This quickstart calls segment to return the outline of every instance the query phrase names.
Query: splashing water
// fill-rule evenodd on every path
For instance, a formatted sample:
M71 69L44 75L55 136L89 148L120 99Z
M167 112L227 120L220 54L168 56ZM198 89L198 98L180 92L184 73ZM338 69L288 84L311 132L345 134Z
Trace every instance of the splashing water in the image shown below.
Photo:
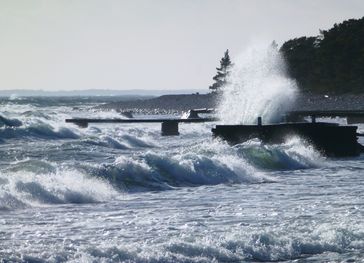
M267 47L259 47L255 46L248 49L240 55L233 66L228 80L228 84L224 87L222 96L218 110L220 119L227 124L256 124L257 117L261 116L265 123L270 122L270 123L278 121L283 114L288 110L294 101L297 91L297 86L294 80L287 77L285 64L281 55L277 49L271 46Z

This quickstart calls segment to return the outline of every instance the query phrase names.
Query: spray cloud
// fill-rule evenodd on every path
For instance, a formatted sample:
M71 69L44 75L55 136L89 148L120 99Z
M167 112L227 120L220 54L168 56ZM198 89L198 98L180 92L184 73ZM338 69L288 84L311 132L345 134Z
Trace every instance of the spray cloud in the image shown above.
M218 109L219 116L224 124L255 124L260 115L263 119L263 123L271 123L279 120L282 115L290 108L295 99L297 91L297 86L295 81L287 77L285 63L279 51L273 46L263 47L256 45L247 49L235 60L227 83L223 88L223 92Z

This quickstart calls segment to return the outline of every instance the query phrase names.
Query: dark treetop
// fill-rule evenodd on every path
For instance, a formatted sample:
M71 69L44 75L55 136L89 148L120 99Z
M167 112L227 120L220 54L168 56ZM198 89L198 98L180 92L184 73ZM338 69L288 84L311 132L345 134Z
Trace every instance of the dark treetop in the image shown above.
M229 50L226 50L224 56L220 61L220 67L216 68L217 69L217 73L213 78L214 82L215 81L209 88L210 89L214 92L219 92L227 82L227 78L230 73L231 66L233 65L231 62L229 54Z
M334 25L332 29L320 31L320 35L316 37L302 37L290 40L284 43L280 50L283 54L288 65L288 72L290 76L296 79L301 90L316 93L333 93L337 94L350 93L364 93L364 17L360 19L351 19Z

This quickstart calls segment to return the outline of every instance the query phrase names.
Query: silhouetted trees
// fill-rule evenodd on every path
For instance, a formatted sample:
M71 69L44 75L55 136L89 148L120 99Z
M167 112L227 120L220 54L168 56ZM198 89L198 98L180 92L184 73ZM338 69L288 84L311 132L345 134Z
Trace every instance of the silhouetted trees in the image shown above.
M214 82L215 81L209 88L210 89L214 92L218 92L226 85L227 81L227 77L229 76L232 65L233 65L230 58L229 54L229 50L227 49L224 54L224 56L220 61L220 67L216 68L217 69L217 73L213 78Z
M339 24L335 24L330 30L320 30L320 35L317 37L303 37L290 40L284 43L280 49L288 65L288 71L291 76L296 79L300 87L304 91L308 91L318 93L328 92L329 93L364 93L364 17L360 19L351 19Z

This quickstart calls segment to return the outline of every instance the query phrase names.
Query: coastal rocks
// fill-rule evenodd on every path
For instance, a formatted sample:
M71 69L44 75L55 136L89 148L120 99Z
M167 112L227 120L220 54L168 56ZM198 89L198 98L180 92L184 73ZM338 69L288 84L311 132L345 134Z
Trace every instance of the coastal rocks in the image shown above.
M158 97L150 99L142 100L135 100L115 102L99 106L98 109L109 110L114 110L123 112L126 111L131 111L135 113L144 114L166 114L181 113L182 111L186 111L190 109L201 108L213 108L216 106L217 96L214 94L183 94L179 95L165 95Z
M299 96L296 104L294 110L336 110L364 110L364 94L354 94L332 95L321 95L303 94Z
M215 108L218 103L219 97L215 94L183 94L179 95L165 95L154 98L142 100L130 100L110 103L98 106L97 109L108 110L114 110L122 112L129 111L139 114L170 114L177 113L179 114L184 111L197 108ZM301 111L306 110L364 110L364 94L325 95L323 94L300 94L292 110L297 110Z

